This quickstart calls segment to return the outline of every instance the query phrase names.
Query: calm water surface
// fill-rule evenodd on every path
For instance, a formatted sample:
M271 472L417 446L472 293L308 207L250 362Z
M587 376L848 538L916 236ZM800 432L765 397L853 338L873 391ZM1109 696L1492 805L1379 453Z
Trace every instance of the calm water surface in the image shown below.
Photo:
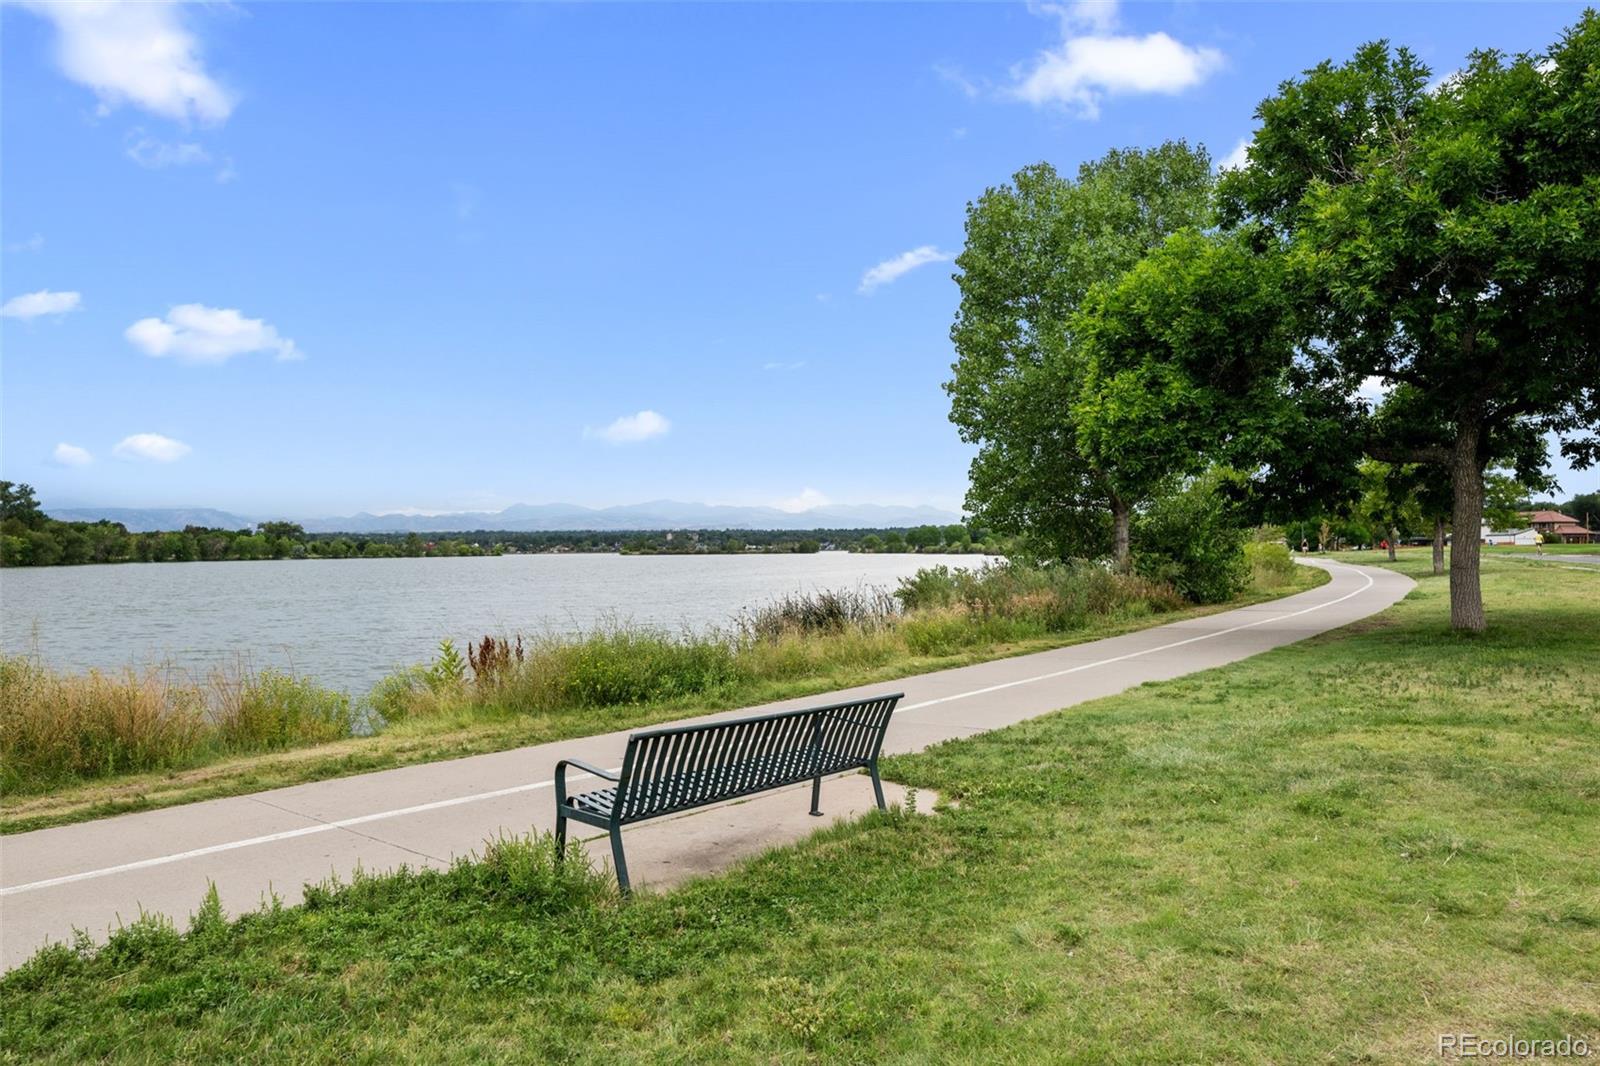
M931 565L977 566L979 556L869 555L828 552L809 555L698 556L532 555L469 558L281 561L110 565L7 569L0 573L0 643L8 653L35 650L53 668L75 670L168 662L191 671L239 663L286 667L359 694L395 666L428 660L443 636L462 644L483 635L583 630L609 620L698 629L725 624L740 612L790 592L896 585L898 579Z

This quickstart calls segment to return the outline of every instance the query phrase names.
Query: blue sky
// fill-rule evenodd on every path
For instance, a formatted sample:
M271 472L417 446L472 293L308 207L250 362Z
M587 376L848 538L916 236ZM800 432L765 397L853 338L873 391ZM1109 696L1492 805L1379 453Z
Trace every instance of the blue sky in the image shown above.
M2 319L0 464L6 478L34 483L48 505L210 505L256 514L316 515L368 510L497 509L514 502L624 503L664 497L727 503L960 503L970 453L947 420L948 330L957 298L946 257L960 249L965 202L1030 162L1069 168L1110 148L1185 136L1225 158L1250 131L1253 106L1283 78L1379 36L1409 45L1441 73L1475 47L1539 49L1579 15L1581 4L1134 4L1062 9L995 4L583 5L454 4L20 5L3 6ZM1594 489L1600 474L1562 476L1566 491Z

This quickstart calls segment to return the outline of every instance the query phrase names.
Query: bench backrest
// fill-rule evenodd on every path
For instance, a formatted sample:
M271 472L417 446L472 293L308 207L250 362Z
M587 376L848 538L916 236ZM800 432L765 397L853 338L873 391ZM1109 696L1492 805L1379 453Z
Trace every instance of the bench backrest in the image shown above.
M809 779L817 773L869 767L878 758L889 721L902 694L687 727L667 727L631 735L616 791L615 817L621 822L636 821L718 802Z

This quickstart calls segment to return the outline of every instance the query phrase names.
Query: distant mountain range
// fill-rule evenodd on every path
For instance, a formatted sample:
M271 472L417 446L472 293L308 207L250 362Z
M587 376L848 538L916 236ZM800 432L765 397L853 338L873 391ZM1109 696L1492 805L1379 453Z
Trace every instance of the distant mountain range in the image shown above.
M91 508L44 508L49 517L62 521L83 522L108 521L121 523L131 532L146 532L168 530L180 530L190 525L214 528L239 529L256 525L256 520L212 508L123 508L113 507Z
M599 508L568 504L518 504L497 512L456 512L430 515L360 513L349 516L298 520L308 532L378 533L383 532L523 531L695 529L755 529L878 528L957 523L962 519L957 513L926 506L826 505L795 513L767 507L698 504L661 500L647 503ZM104 508L49 508L50 516L63 521L115 521L135 532L181 529L188 525L235 529L250 527L265 519L208 508Z

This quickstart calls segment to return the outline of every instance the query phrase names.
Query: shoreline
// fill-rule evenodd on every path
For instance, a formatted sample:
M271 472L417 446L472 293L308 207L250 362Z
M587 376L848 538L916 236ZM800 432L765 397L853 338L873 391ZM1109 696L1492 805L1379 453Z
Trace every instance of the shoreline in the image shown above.
M1024 627L980 629L945 612L907 612L892 631L793 634L774 643L761 641L728 679L674 693L676 669L729 669L721 666L665 667L664 686L654 697L603 701L590 707L559 702L544 709L517 710L499 701L435 700L418 670L405 671L407 699L422 699L427 709L403 720L389 719L372 734L205 759L199 763L81 779L42 789L8 789L0 799L0 835L315 780L504 749L593 732L597 728L635 728L695 713L721 710L1055 648L1279 598L1320 585L1328 579L1321 570L1295 566L1292 580L1267 592L1248 592L1222 604L1090 617L1074 628L1053 632ZM597 646L590 654L622 656L619 662L638 662L643 653L705 655L693 645L678 654L624 644L620 649ZM561 654L582 654L582 646L568 646Z

